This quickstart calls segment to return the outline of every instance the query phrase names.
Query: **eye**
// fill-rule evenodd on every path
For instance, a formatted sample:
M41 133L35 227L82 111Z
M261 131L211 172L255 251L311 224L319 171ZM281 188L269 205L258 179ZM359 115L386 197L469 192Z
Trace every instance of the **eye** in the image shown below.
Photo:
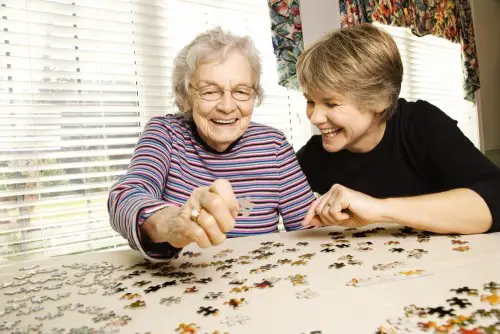
M339 105L332 103L325 103L325 105L326 107L331 109Z
M241 90L237 90L233 93L239 96L246 96L244 97L251 95L246 91Z
M314 102L310 100L307 100L307 105L312 106L314 105Z
M200 91L200 94L204 94L202 95L209 94L207 95L212 94L216 94L220 91L213 89L208 89L210 90L206 90Z
M207 90L200 91L200 95L204 98L209 99L215 99L221 96L221 92L215 89L209 89Z

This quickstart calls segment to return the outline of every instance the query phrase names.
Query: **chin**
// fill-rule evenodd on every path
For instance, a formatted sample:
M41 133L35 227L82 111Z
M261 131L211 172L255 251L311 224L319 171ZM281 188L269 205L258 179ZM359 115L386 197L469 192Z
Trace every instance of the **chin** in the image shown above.
M323 144L323 148L328 152L332 153L336 153L344 149L342 148L340 148L336 146L328 145Z
M335 153L343 150L344 148L345 150L345 145L343 145L339 143L326 143L324 140L322 143L323 148L328 152Z

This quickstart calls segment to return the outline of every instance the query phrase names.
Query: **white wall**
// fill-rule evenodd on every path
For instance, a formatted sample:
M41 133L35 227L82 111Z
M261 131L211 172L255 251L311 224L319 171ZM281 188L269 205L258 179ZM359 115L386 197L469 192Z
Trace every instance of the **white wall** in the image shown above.
M478 57L480 81L481 88L476 95L477 101L481 142L481 147L487 154L490 153L492 160L498 159L500 163L500 25L498 22L500 15L500 0L471 0L473 19ZM496 152L496 158L493 156Z
M339 4L337 0L304 0L300 2L301 17L304 43L306 48L324 35L324 34L340 28L340 21Z
M327 33L340 28L340 17L339 4L337 0L302 0L300 4L301 17L303 34L304 46L306 48L321 38ZM319 134L318 129L314 126L312 126L312 134ZM305 103L304 105L304 116L305 114ZM308 121L306 117L304 121Z

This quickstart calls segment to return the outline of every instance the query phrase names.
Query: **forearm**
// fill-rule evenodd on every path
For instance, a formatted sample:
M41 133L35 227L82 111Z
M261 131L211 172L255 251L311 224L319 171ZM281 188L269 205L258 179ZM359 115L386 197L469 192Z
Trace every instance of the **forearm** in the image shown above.
M425 230L440 233L454 233L467 234L482 233L486 231L491 227L492 221L492 216L486 202L476 193L469 189L462 188L439 193L412 197L400 198L391 198L383 200L383 221L401 224L421 230Z
M165 235L162 233L168 233L168 222L178 215L180 208L175 206L168 206L153 212L144 222L139 219L138 236L139 242L143 252L146 254L149 259L156 260L164 260L176 258L182 249L182 247L177 248L164 240Z
M127 193L126 200L119 206L114 215L111 215L111 222L114 228L125 238L129 241L129 245L134 249L138 250L146 259L153 261L161 261L170 259L176 257L181 249L174 247L168 243L158 240L158 235L166 229L168 220L178 208L170 205L164 201L159 200L146 195L140 192L135 193ZM152 218L166 215L163 213L170 213L168 219L150 219Z
M141 212L147 208L160 208L168 204L163 201L155 198L151 195L135 187L119 185L116 186L111 190L108 200L108 209L110 216L110 222L113 229L119 233L130 242L133 248L137 248L138 246L134 237L134 234L137 228Z

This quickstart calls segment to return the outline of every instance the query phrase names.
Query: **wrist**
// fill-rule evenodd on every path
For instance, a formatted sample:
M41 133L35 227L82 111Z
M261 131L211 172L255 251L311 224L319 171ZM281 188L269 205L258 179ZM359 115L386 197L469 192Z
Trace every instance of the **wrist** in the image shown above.
M161 209L155 212L145 220L141 227L141 232L144 232L146 237L152 242L156 243L165 242L167 238L169 231L169 225L172 220L178 215L180 211L179 207L172 206L168 206Z
M383 198L385 199L380 199L379 206L380 214L379 212L381 222L391 223L395 223L397 219L396 216L395 211L397 210L397 206L396 199L392 198Z
M140 227L141 236L146 240L152 242L156 242L158 233L157 229L158 227L156 224L155 220L148 218Z

